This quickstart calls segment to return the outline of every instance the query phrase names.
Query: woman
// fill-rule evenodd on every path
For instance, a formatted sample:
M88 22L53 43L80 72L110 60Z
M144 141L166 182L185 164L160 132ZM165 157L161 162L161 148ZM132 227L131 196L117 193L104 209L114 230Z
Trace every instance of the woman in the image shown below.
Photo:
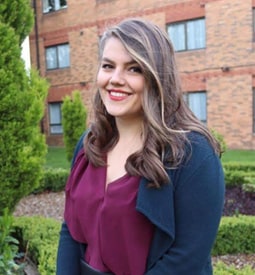
M128 19L107 30L102 37L100 48L100 62L96 82L98 90L95 96L94 107L95 119L88 132L84 134L77 146L74 157L72 170L66 186L65 221L62 226L58 252L57 275L100 274L131 275L204 275L212 274L210 254L217 232L223 207L224 193L224 176L219 158L220 147L209 131L192 113L183 100L178 76L173 47L165 32L150 22L139 19Z

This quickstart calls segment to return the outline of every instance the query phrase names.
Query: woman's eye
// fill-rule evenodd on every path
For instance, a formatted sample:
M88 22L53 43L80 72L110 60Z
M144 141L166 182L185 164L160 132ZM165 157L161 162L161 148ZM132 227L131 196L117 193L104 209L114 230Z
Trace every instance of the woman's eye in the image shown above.
M110 64L106 63L104 65L103 63L101 67L104 69L110 69L114 67Z
M129 69L131 72L139 73L142 73L142 71L140 67L138 66L134 66Z

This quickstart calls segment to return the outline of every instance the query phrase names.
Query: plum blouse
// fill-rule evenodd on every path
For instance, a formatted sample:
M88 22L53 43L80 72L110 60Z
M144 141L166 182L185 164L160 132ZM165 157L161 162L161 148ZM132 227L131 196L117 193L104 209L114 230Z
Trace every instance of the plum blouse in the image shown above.
M117 275L141 275L145 273L146 267L146 262L154 230L153 224L142 214L135 209L138 189L140 177L130 176L126 174L120 178L108 184L105 189L106 175L106 167L95 167L88 162L84 156L83 150L80 150L66 186L66 196L65 219L71 235L76 241L87 244L84 257L85 261L94 268L102 272L111 272Z

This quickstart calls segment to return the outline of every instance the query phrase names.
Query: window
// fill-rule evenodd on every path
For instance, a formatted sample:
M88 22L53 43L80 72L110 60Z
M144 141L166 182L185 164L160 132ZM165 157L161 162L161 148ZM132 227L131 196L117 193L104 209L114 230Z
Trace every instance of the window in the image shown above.
M70 67L70 55L69 44L61 44L63 45L59 45L51 47L47 47L46 50L46 66L47 70L62 68Z
M43 0L43 12L46 13L53 12L67 7L67 0Z
M62 103L58 102L57 102L55 103L49 103L49 113L50 129L50 133L53 134L61 134L63 133L62 124L61 106Z
M176 52L177 51L184 51L198 49L205 48L205 19L203 18L199 19L186 21L170 24L167 27L167 31L170 38L173 43Z
M206 97L206 92L194 92L190 93L185 93L184 98L187 103L189 107L197 118L202 122L206 123L207 121L207 116Z

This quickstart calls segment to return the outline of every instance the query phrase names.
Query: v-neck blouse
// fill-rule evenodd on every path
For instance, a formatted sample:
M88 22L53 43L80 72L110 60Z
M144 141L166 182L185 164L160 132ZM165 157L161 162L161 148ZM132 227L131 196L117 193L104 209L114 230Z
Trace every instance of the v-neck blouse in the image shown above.
M82 151L77 155L77 159L66 186L66 196L65 219L71 234L74 239L87 245L84 257L86 262L97 270L104 272L111 272L117 275L141 275L145 273L146 266L146 262L153 234L154 227L150 221L142 214L135 209L138 189L140 177L136 177L126 174L120 178L108 184L105 189L106 175L106 167L95 167L86 160Z

